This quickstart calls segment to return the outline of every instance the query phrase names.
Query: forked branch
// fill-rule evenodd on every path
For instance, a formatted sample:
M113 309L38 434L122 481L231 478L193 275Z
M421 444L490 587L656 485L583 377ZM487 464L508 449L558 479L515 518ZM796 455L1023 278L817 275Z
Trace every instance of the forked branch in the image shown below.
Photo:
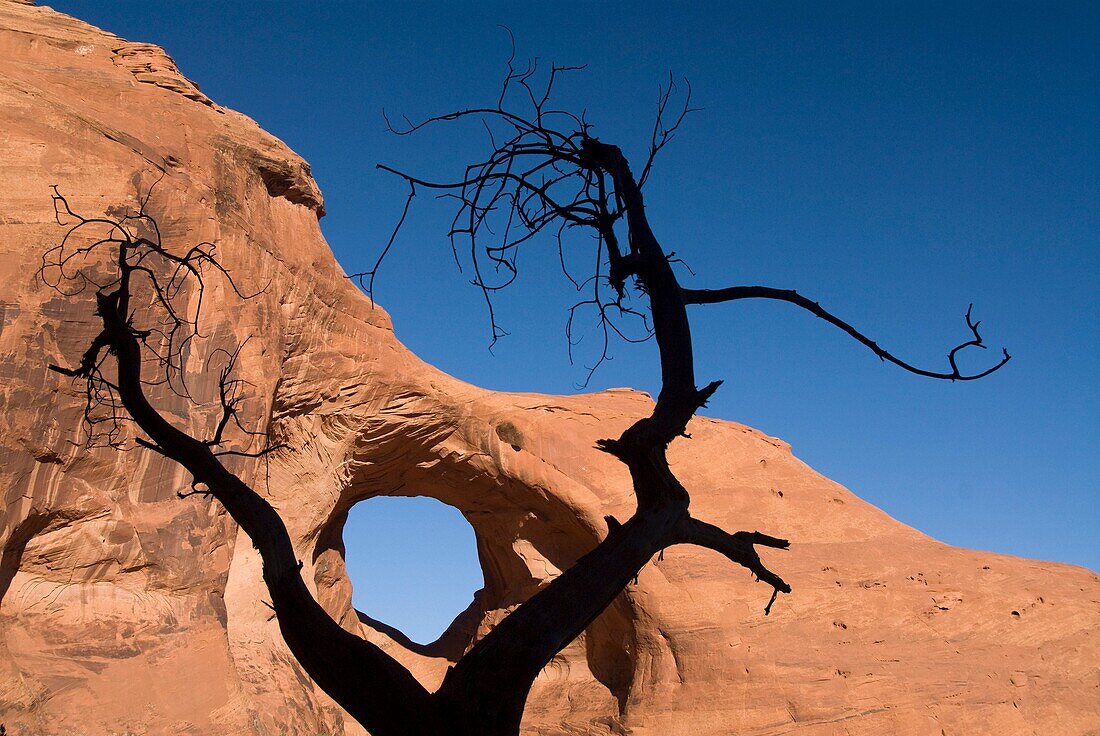
M450 180L432 180L380 164L413 187L437 190L457 206L450 235L453 253L460 253L459 238L468 246L475 284L486 296L495 341L498 334L490 295L515 281L519 249L540 234L552 235L564 273L577 288L592 291L570 309L566 330L571 349L578 312L590 309L596 312L603 339L596 367L605 359L612 336L631 340L656 338L662 369L662 388L651 416L639 419L618 438L602 440L597 446L621 460L630 473L637 500L637 512L623 524L615 523L599 545L516 609L470 649L447 675L439 696L470 701L492 718L518 723L527 687L540 670L614 599L648 561L670 543L696 543L717 548L773 585L774 592L788 592L791 587L764 567L752 545L780 542L764 535L715 536L708 527L688 525L689 494L670 471L665 453L668 444L684 434L688 421L722 383L716 380L699 389L694 375L690 323L671 261L649 226L641 187L650 177L656 156L673 138L692 108L689 85L681 108L672 113L673 83L661 89L647 158L637 179L620 147L597 140L585 119L546 106L557 68L552 66L544 95L519 94L519 107L506 107L511 88L530 92L535 63L518 73L510 63L497 107L470 108L411 123L399 133L405 136L431 124L475 118L490 132L488 154ZM587 235L579 245L596 254L586 278L576 278L568 271L563 232L578 232ZM639 321L641 335L623 329L623 318ZM630 281L635 288L637 302L628 303ZM499 282L487 282L485 274L500 274Z
M739 531L731 534L712 524L688 516L678 528L674 543L694 544L719 552L732 561L748 569L759 581L767 583L773 588L771 597L764 610L765 615L769 615L778 593L791 593L791 586L779 576L771 571L764 565L755 548L756 545L785 550L789 549L789 541L758 532Z

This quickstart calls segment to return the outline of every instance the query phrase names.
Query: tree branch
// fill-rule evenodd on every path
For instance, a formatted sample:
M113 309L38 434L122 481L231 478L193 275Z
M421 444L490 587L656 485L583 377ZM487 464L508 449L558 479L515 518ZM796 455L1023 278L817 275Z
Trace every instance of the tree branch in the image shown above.
M493 149L483 162L468 166L463 176L439 183L379 165L414 186L441 190L458 204L451 241L457 233L469 238L477 285L488 296L492 289L482 282L477 262L483 253L488 262L509 271L505 287L516 274L515 249L552 222L594 230L598 246L594 275L575 286L593 285L593 296L574 305L565 331L572 346L573 319L579 309L590 305L598 314L604 334L603 349L597 365L606 357L609 333L623 334L607 315L640 316L659 346L662 386L652 414L637 421L618 438L599 441L598 447L623 461L630 474L638 502L636 513L623 524L612 524L606 537L595 548L508 615L451 669L437 695L446 703L466 702L485 716L485 722L518 724L529 687L541 669L586 627L637 576L640 569L676 538L676 530L688 516L689 494L670 471L665 453L668 444L684 434L688 421L722 383L717 380L700 389L695 383L690 325L681 289L669 259L649 226L641 189L656 157L690 111L690 92L677 118L666 125L664 118L673 88L662 89L642 182L636 179L620 148L595 139L582 119L563 118L577 126L572 132L548 130L547 117L535 95L526 96L534 105L528 117L502 108L511 82L528 89L533 67L518 73L510 64L498 108L473 108L429 119L429 123L477 116L486 123ZM500 245L477 246L493 214L504 221ZM625 285L630 278L648 304L649 320L641 308L624 307ZM503 121L513 133L495 136L489 124ZM599 291L602 283L612 286L613 301ZM564 271L565 260L559 227L557 244ZM513 222L527 231L520 236L510 235ZM615 229L625 223L624 247ZM406 134L424 125L409 123Z
M103 390L111 408L122 407L144 435L136 443L181 464L192 476L191 491L180 495L206 494L217 499L257 548L263 561L263 575L285 642L311 678L352 716L378 736L428 735L440 732L433 698L409 672L380 648L341 628L314 599L301 577L301 566L283 521L269 502L221 464L218 454L263 454L230 449L215 452L231 422L240 427L238 380L230 377L240 351L215 348L210 354L225 353L227 363L219 373L218 387L222 412L211 440L199 440L174 426L152 406L144 390L150 382L142 378L143 366L150 363L162 373L179 372L182 386L183 361L177 351L198 335L199 308L192 317L185 316L174 301L202 291L200 264L211 263L224 275L227 271L213 260L212 248L193 247L183 256L173 255L156 240L137 237L128 229L128 220L154 221L144 213L119 220L80 217L73 212L65 199L55 189L55 205L77 221L44 261L39 277L64 294L64 283L95 284L96 312L103 326L75 369L51 366L55 371L88 383L89 408ZM153 309L160 309L175 328L184 325L188 337L158 354L148 346L153 332L136 327L129 308L136 277L151 290ZM97 285L84 270L68 268L77 257L84 259L103 250L115 262L115 276ZM68 247L90 223L108 228L113 237L96 239L88 246ZM122 417L112 412L111 446L121 444L117 424ZM100 372L105 359L113 359L115 376L110 381ZM167 283L158 274L170 273ZM154 351L153 361L142 355Z
M791 593L791 587L782 578L765 567L755 549L756 545L785 550L789 549L790 544L788 540L770 536L757 531L751 532L741 531L731 534L712 524L688 517L680 524L674 543L691 544L704 547L719 552L732 561L744 567L754 574L759 581L769 584L773 589L772 596L764 610L765 615L769 614L778 593Z
M920 368L900 359L880 346L851 325L822 308L820 304L793 291L761 286L737 286L715 290L681 289L685 304L701 305L721 303L745 299L768 299L788 302L808 311L817 317L839 328L869 349L883 361L889 362L917 375L936 379L966 381L974 380L990 375L1005 365L1011 358L1007 350L1002 348L1003 357L997 364L976 374L964 374L956 364L956 354L968 347L987 349L978 330L981 323L972 321L972 303L967 310L964 318L973 338L957 345L950 350L947 356L951 372L932 371Z

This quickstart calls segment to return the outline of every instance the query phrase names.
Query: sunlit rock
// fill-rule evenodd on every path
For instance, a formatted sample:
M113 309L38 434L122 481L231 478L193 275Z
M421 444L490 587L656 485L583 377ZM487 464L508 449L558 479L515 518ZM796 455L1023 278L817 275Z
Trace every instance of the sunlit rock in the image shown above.
M209 101L158 47L127 42L43 7L0 1L0 706L9 734L362 734L301 672L283 643L267 606L256 553L220 508L204 497L176 498L189 481L178 468L144 451L81 450L81 395L47 363L77 360L95 328L89 294L65 299L34 280L43 251L59 237L49 194L54 183L85 213L121 212L156 183L149 205L170 245L216 242L221 259L252 299L244 302L214 278L204 300L208 340L196 345L188 364L197 407L161 391L158 405L194 432L216 420L213 378L204 369L214 347L250 338L242 356L243 376L254 384L245 415L290 447L263 460L241 460L236 468L282 512L318 598L342 625L386 647L430 687L438 683L450 662L515 606L593 547L607 530L605 516L629 517L632 495L624 466L592 448L651 410L647 395L623 390L572 397L493 393L462 383L422 363L395 340L387 317L345 279L317 227L324 203L305 162L246 117ZM951 548L908 528L798 462L784 443L741 425L699 418L671 451L673 467L693 496L693 514L729 529L759 529L793 540L790 553L770 552L768 562L795 586L764 618L769 589L718 555L699 548L672 548L542 673L527 704L526 734L632 734L639 736L746 734L1082 734L1095 732L1100 692L1100 583L1084 569ZM347 509L361 499L412 490L458 507L476 531L487 586L435 645L417 646L352 609L340 534Z

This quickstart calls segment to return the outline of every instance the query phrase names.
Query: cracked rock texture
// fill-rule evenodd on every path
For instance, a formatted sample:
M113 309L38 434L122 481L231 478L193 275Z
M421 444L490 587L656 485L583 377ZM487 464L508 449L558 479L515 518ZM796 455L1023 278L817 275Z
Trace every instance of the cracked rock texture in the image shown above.
M236 467L281 509L319 599L342 624L389 649L429 686L438 683L449 662L514 606L596 544L606 530L604 515L629 516L632 497L625 468L592 448L595 439L615 435L651 408L648 396L627 389L572 397L493 393L460 382L419 361L394 338L388 318L346 281L317 227L324 202L305 162L248 118L208 100L158 47L125 41L46 8L0 0L0 698L0 718L10 734L363 734L297 668L265 606L257 555L229 518L211 501L174 496L187 480L179 469L142 450L125 453L79 449L81 397L68 381L46 370L48 361L76 361L95 329L89 295L63 299L33 279L42 252L58 238L48 185L59 184L77 210L93 214L135 205L135 192L160 178L150 205L171 245L212 241L245 290L265 292L243 304L220 284L206 294L210 339L188 358L198 408L160 396L164 410L197 433L215 419L208 362L213 346L251 336L241 361L255 387L246 414L258 422L270 416L276 438L291 446L264 463L247 459ZM740 734L1100 734L1100 582L1088 570L949 547L906 527L799 462L782 442L735 423L696 419L670 456L699 517L732 529L758 529L793 539L792 551L768 557L796 589L762 617L769 590L713 552L673 547L544 671L530 696L525 734L654 736ZM476 531L487 586L438 642L422 647L353 611L340 533L347 509L359 499L395 492L430 496L459 508Z

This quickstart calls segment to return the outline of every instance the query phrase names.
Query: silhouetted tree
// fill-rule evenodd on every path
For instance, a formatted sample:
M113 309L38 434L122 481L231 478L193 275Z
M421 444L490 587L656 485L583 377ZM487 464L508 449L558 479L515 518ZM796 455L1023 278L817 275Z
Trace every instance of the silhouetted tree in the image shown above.
M215 497L252 540L263 558L263 575L282 634L294 655L316 683L375 736L515 736L529 690L538 673L600 614L652 558L671 545L692 544L712 549L747 569L772 589L764 614L790 586L764 564L756 548L788 549L788 540L757 531L728 531L691 515L689 494L668 466L666 451L722 382L697 386L688 308L749 298L787 301L841 329L883 359L920 376L963 382L990 374L1010 360L1006 351L995 366L974 374L962 373L955 358L964 347L985 347L968 309L969 338L949 351L946 371L925 370L898 358L817 303L793 291L760 286L695 289L682 287L674 269L675 256L664 249L647 221L643 193L657 157L691 111L689 86L679 104L672 80L661 90L648 153L637 175L619 147L598 139L584 117L551 106L554 81L572 69L553 65L540 76L535 63L518 70L511 61L498 99L492 105L457 111L392 130L406 136L430 125L473 119L488 131L488 153L453 180L435 181L379 165L404 179L410 191L398 224L372 270L357 275L368 294L419 189L431 189L457 207L450 235L455 254L467 249L475 283L486 296L493 342L501 336L491 297L516 277L518 251L540 234L549 234L559 250L563 269L584 296L572 309L567 329L572 346L573 319L582 309L594 310L603 333L602 362L612 336L657 341L662 383L653 411L615 438L600 440L597 449L615 456L630 471L637 502L636 512L624 522L608 517L608 535L593 549L503 619L450 668L437 692L429 692L399 663L376 646L344 630L317 603L302 580L299 563L284 524L270 504L223 464L224 455L261 455L279 448L228 449L225 432L231 423L243 430L238 413L245 387L233 374L240 350L223 350L218 382L222 411L214 430L203 439L178 428L150 403L146 388L161 383L187 398L182 360L189 343L196 338L204 281L213 272L234 283L217 259L214 244L202 243L180 252L162 244L157 223L144 211L115 219L82 217L55 188L54 204L67 234L44 258L41 277L56 289L93 288L102 327L75 368L50 367L84 382L87 399L86 419L95 436L114 446L120 441L119 423L130 417L145 435L136 442L182 465L193 476L192 491ZM580 280L566 269L568 248L588 248L594 268ZM81 262L108 248L114 268L107 276L80 267ZM578 246L568 239L572 232L586 235ZM638 334L624 326L633 319L641 326ZM188 295L190 308L180 308L181 295Z

